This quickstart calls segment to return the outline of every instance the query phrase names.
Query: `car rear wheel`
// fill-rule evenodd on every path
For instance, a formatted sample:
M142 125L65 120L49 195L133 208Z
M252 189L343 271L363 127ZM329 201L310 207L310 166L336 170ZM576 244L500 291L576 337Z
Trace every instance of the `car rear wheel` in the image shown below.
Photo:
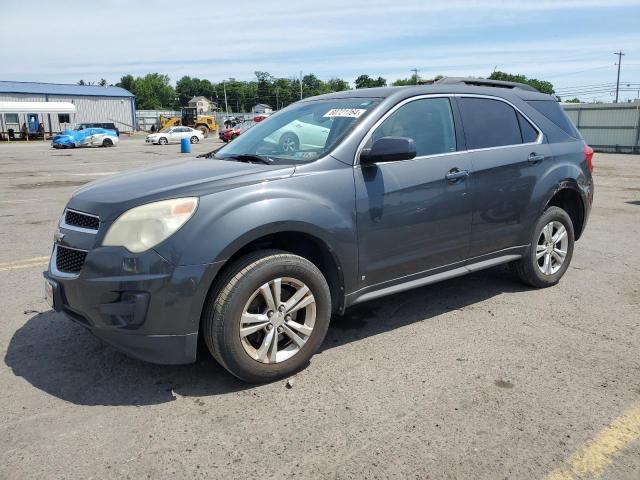
M299 150L300 143L298 137L293 133L286 133L281 136L279 143L280 148L283 153L293 154Z
M114 144L112 140L107 138L103 140L102 145L104 147L112 147Z
M161 137L158 141L159 144L162 145L166 145L168 144L168 140L164 137Z
M190 138L190 142L191 144L195 144L199 142L199 138L195 135Z
M550 207L543 214L538 221L534 230L530 248L523 258L512 263L512 268L521 281L533 287L542 288L557 284L566 271L571 261L574 247L574 231L572 222L568 214L562 209L558 207Z
M250 382L265 382L288 376L305 367L311 357L319 348L326 334L331 314L331 302L329 289L326 280L314 264L303 258L283 251L269 250L247 255L229 267L211 290L202 317L202 330L205 343L215 359L231 373L241 379Z

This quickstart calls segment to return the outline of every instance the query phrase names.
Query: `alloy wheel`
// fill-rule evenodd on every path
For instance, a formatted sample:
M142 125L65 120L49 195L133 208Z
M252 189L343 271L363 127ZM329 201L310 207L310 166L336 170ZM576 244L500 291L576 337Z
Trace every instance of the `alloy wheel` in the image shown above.
M262 363L277 363L287 360L298 353L312 334L316 318L316 304L314 296L306 284L296 279L288 277L274 279L264 284L254 291L245 306L240 321L240 336L242 345L246 353L255 360Z
M298 145L296 140L293 136L289 134L284 136L281 140L281 148L284 153L294 153L298 150Z
M565 260L567 253L569 244L569 240L566 229L562 223L558 221L552 221L545 226L540 233L536 247L536 262L540 271L545 275L552 275L559 271Z

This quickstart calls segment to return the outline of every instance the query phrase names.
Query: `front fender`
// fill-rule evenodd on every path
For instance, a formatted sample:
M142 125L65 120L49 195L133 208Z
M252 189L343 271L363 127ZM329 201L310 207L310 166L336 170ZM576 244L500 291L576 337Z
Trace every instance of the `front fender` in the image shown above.
M350 168L339 168L295 175L283 179L245 186L201 197L197 212L191 220L168 241L157 247L158 253L175 265L215 264L219 267L242 247L263 236L281 232L298 232L308 234L318 239L327 246L344 272L352 272L351 278L357 276L357 240L355 224L353 175ZM345 289L350 288L353 279L344 278Z

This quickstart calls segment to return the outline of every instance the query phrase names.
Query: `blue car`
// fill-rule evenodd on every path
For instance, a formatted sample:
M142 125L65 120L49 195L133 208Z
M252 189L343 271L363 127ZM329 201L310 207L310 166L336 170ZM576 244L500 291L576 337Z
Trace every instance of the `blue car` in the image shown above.
M100 128L88 128L81 130L65 130L60 134L55 135L52 139L52 148L58 148L93 147L111 147L118 143L119 139L116 131Z

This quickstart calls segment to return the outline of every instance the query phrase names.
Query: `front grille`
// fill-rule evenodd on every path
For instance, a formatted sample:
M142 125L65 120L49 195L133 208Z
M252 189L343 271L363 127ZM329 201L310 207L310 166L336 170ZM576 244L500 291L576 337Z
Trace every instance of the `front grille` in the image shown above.
M94 230L98 230L99 226L99 221L98 217L86 214L81 213L73 210L66 210L65 215L65 222L67 225L74 226L82 228Z
M61 246L57 246L56 251L56 267L60 272L71 273L79 273L84 263L87 253L86 251L77 250Z

